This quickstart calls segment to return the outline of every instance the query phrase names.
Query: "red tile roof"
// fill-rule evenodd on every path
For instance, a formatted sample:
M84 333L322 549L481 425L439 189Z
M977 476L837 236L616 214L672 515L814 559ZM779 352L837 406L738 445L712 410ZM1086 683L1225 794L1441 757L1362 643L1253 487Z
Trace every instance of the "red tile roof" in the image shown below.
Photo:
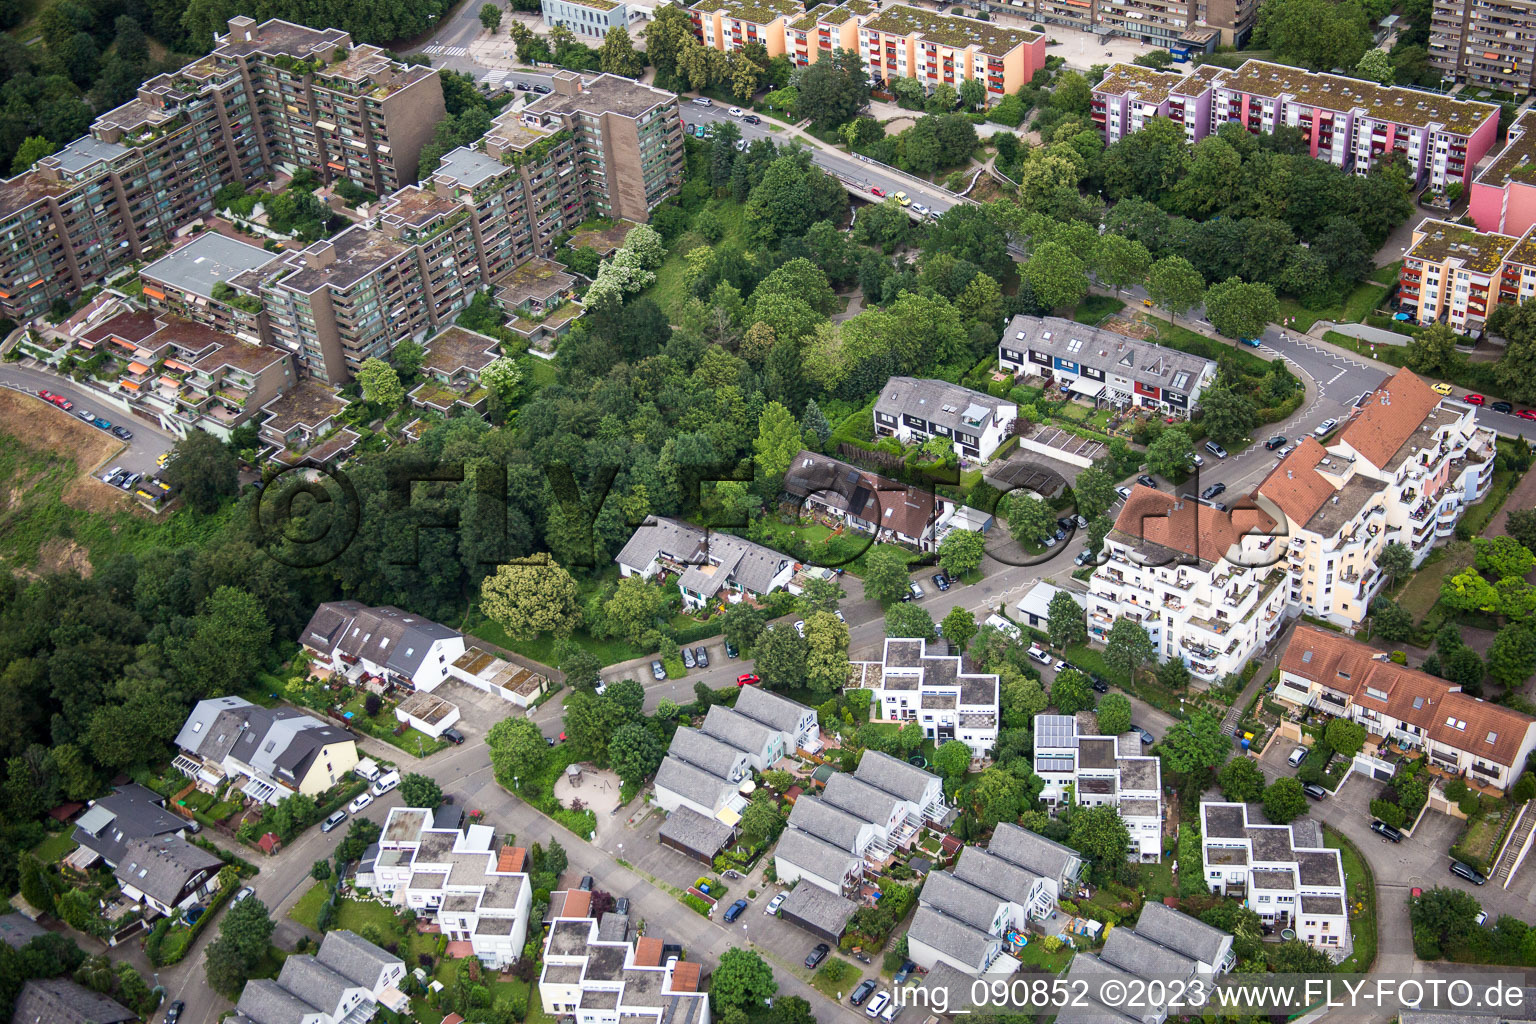
M1512 768L1534 719L1511 709L1473 698L1440 678L1384 660L1380 651L1329 630L1303 624L1297 626L1280 664L1283 671L1350 695L1353 702L1366 709L1375 710L1423 729L1434 742ZM1372 691L1386 694L1385 700L1373 695Z
M1338 437L1339 441L1346 443L1376 467L1383 467L1420 426L1441 399L1422 379L1406 368L1402 368L1374 391L1363 407L1354 414Z
M525 848L508 846L504 846L499 850L497 870L501 872L523 872L527 858L527 852Z
M1267 513L1255 508L1234 508L1229 514L1191 500L1180 500L1167 493L1138 484L1125 503L1115 523L1115 529L1125 534L1214 563L1225 555L1245 536L1269 534L1276 525Z
M674 968L672 975L671 992L697 992L700 979L701 965L697 963L687 962L679 962Z
M564 918L585 918L590 916L591 900L591 893L581 890L566 891L564 903L560 915Z
M1284 458L1258 487L1257 492L1275 503L1292 522L1305 526L1334 492L1334 486L1315 469L1320 461L1328 455L1327 450L1312 437L1306 437L1298 444L1293 452Z
M662 939L654 937L641 937L636 944L634 962L636 966L647 967L661 967L661 956L664 944Z

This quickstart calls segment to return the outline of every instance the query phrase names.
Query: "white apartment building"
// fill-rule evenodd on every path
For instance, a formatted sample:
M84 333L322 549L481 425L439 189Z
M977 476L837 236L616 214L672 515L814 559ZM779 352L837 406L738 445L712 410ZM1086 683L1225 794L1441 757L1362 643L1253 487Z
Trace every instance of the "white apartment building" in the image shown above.
M589 893L552 893L551 908L560 903L545 940L543 968L539 981L539 995L545 1013L556 1019L570 1018L578 1024L707 1024L711 1021L708 995L698 991L701 968L698 963L674 960L662 963L663 940L649 936L631 942L623 915L605 914L600 921L591 917Z
M1255 492L1265 508L1284 517L1288 539L1283 566L1288 575L1287 601L1292 608L1352 629L1360 623L1385 580L1376 568L1378 552L1393 540L1409 548L1418 566L1434 546L1448 542L1465 507L1485 497L1494 470L1494 431L1477 425L1475 406L1439 396L1416 374L1402 368L1358 403L1340 432L1326 447L1307 437L1271 471Z
M391 808L379 840L379 851L375 866L375 888L397 906L406 906L435 921L450 941L470 941L477 958L489 968L503 969L522 957L533 895L526 872L526 853L522 848L497 846L495 829L487 825L470 825L466 830L434 827L433 811L425 808Z
M1259 507L1237 507L1226 513L1189 497L1184 499L1138 484L1125 502L1105 542L1107 560L1096 568L1090 580L1087 609L1089 636L1103 643L1117 618L1128 618L1143 625L1156 647L1159 659L1183 658L1194 676L1209 682L1237 672L1283 629L1286 603L1285 572L1271 564L1280 559L1285 537L1272 536L1275 520Z
M888 637L885 642L882 661L850 662L847 688L872 690L872 708L875 719L919 728L937 746L957 738L969 746L976 761L988 758L996 742L1000 719L998 675L965 672L960 657L929 653L925 640Z
M1385 653L1325 629L1299 623L1282 658L1280 680L1273 693L1276 698L1361 723L1368 729L1367 753L1387 740L1424 751L1438 769L1464 776L1470 782L1503 791L1519 776L1536 744L1536 719L1504 706L1473 698L1448 681L1391 662Z
M1078 806L1114 806L1130 833L1129 857L1141 863L1159 863L1162 855L1162 803L1159 759L1141 754L1140 737L1135 732L1116 737L1080 734L1076 716L1041 714L1034 718L1035 745L1034 768L1045 784L1040 796L1052 812L1068 799L1069 788Z
M1246 905L1276 929L1293 928L1299 938L1342 959L1352 950L1343 871L1339 851L1324 847L1321 825L1306 818L1281 826L1251 822L1247 805L1239 803L1201 802L1202 864L1208 888L1224 896L1241 897Z
M1017 404L941 380L891 377L882 390L872 411L876 437L891 436L904 443L920 443L937 436L951 439L955 453L959 458L985 461L1005 440L1018 413Z

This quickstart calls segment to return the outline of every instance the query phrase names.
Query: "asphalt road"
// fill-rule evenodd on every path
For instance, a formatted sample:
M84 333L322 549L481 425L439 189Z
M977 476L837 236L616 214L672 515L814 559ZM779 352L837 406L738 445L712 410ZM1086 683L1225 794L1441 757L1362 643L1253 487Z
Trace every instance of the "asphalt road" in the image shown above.
M110 464L151 475L159 470L155 460L175 444L175 437L136 417L131 417L103 404L67 378L54 373L18 364L8 364L0 372L0 382L16 385L33 393L44 390L61 395L73 403L74 409L68 412L55 408L57 416L73 417L82 411L92 411L109 422L122 425L132 432L133 438Z

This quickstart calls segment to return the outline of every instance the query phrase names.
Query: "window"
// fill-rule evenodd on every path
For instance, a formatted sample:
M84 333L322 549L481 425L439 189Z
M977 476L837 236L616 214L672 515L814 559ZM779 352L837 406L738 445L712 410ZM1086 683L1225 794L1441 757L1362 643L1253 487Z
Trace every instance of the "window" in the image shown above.
M1453 716L1449 716L1446 721L1446 725L1461 731L1465 731L1467 724L1465 720L1458 719Z

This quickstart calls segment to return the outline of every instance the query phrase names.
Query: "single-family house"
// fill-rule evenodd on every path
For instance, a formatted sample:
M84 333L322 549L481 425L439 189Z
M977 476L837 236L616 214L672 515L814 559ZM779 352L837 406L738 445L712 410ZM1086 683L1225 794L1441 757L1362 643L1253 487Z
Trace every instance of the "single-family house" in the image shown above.
M794 575L794 561L789 556L732 534L699 528L680 521L648 516L615 558L622 576L638 575L648 579L660 571L674 573L685 604L692 609L702 608L718 598L736 603L747 597L757 599L785 586Z
M344 778L359 761L353 735L344 729L290 707L262 708L236 696L206 699L197 703L175 740L180 753L172 765L194 781L228 776L243 794L266 803L275 803L295 792L315 797Z

